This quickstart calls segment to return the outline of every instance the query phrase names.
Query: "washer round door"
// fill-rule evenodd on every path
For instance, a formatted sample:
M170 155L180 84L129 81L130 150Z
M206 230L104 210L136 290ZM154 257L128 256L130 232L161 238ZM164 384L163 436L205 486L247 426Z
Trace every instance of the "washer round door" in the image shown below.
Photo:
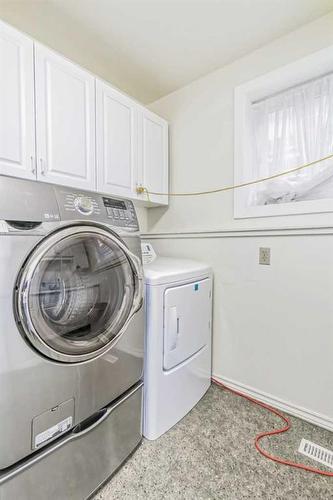
M124 331L128 322L142 304L142 276L140 260L128 250L124 243L109 231L99 226L79 224L63 228L50 235L37 245L26 261L20 274L16 288L16 306L17 320L25 336L36 349L44 355L54 360L71 363L82 362L98 356L108 350Z

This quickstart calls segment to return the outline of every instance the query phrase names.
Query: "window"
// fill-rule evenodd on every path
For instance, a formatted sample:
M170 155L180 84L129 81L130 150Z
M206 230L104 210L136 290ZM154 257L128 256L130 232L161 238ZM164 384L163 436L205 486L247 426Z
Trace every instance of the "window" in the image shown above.
M316 56L321 59L324 55L332 60L333 49L326 49L318 54L238 88L236 92L235 141L235 182L241 183L273 175L329 155L333 153L333 67L323 74L327 66L321 67L315 64ZM245 188L235 191L235 217L268 216L333 211L333 159L328 159L314 166L294 173ZM301 64L307 67L308 75L304 74L302 82L297 72Z

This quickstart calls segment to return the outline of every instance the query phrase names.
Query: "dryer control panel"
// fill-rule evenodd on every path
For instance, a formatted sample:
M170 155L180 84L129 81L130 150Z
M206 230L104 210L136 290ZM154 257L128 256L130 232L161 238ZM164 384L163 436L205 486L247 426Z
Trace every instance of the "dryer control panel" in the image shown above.
M113 198L89 192L77 192L65 187L55 187L56 196L62 220L75 220L80 219L106 223L121 228L135 230L139 230L135 209L132 201Z

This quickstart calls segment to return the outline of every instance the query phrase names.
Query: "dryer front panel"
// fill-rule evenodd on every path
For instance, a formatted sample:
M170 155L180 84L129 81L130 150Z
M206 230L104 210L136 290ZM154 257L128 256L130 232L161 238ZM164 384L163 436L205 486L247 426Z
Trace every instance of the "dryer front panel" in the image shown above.
M35 348L45 355L58 361L69 362L78 362L93 358L106 351L121 334L126 324L141 304L142 296L139 263L120 240L107 230L91 225L80 224L64 228L54 233L37 246L26 262L18 282L16 298L18 320L27 338Z
M208 278L202 280L169 288L165 291L164 300L164 343L163 366L164 370L168 370L178 365L195 354L201 349L210 341L211 323L211 296L212 280Z

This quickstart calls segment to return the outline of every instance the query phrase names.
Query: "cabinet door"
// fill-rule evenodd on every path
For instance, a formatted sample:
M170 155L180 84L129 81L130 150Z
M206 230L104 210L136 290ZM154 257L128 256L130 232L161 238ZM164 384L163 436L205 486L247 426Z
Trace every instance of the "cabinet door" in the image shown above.
M37 168L38 180L86 189L95 189L96 185L95 174L95 80L92 75L59 55L36 43L35 50L36 80L36 113L37 135Z
M28 38L0 21L0 174L10 175L19 177L32 179L36 179L35 162L35 136L34 113L34 86L33 63L33 42Z
M136 103L126 96L101 81L96 81L96 120L97 142L97 187L98 191L121 196L130 197L136 196L135 191L137 163L137 107Z
M167 122L158 116L141 107L139 137L140 153L139 151L140 162L138 182L138 186L143 186L150 191L164 193L168 193L168 126ZM162 204L168 204L168 195L157 195L151 194L149 197L151 202ZM144 192L139 198L147 199L147 196Z

